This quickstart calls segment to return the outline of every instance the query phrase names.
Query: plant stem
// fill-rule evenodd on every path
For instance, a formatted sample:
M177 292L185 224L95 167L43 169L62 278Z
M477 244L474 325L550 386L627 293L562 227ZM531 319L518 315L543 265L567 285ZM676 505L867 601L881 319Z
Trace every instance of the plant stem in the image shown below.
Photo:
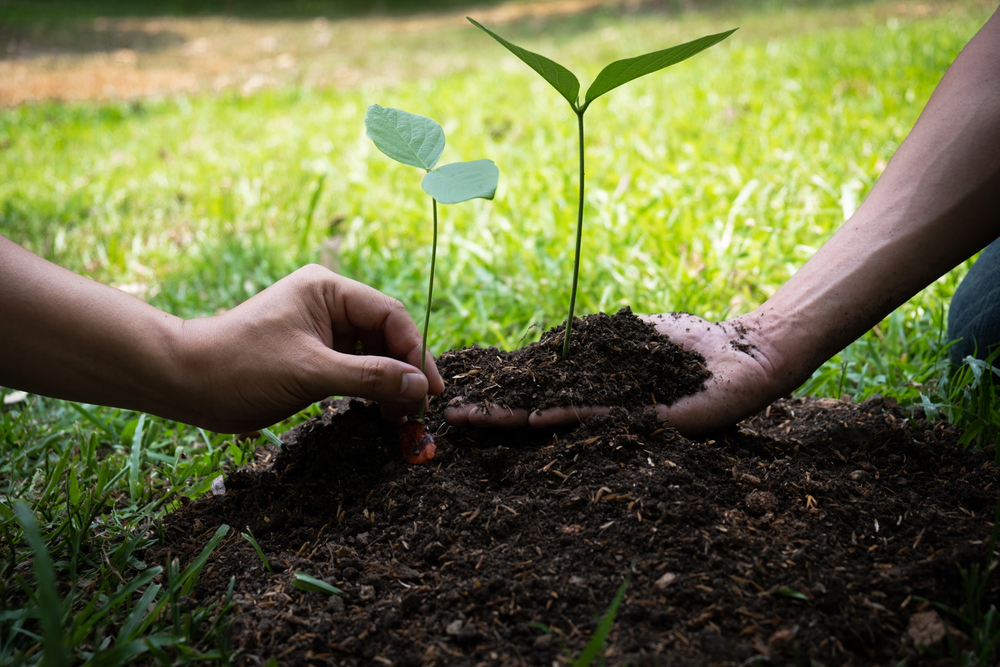
M576 111L578 118L579 156L579 191L578 214L574 266L569 313L566 322L564 341L562 355L564 361L569 358L570 338L574 315L581 254L584 201L584 179L585 173L584 150L584 108Z
M428 294L425 317L421 354L421 362L420 369L422 373L425 371L427 342L429 331L429 324L433 291L438 229L438 224L437 201L432 197L433 217L433 229L432 252L430 270ZM423 423L426 401L422 401L418 417L418 421Z

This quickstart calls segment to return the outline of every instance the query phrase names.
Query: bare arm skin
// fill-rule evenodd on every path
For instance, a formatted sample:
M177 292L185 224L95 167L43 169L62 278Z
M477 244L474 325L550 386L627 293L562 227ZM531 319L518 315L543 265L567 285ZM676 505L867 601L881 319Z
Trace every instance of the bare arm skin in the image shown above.
M266 427L330 395L357 396L381 401L385 417L398 422L407 412L415 412L426 394L443 392L443 383L429 353L425 375L419 371L421 342L419 331L401 303L373 289L314 265L304 267L225 314L186 321L159 310L134 297L54 265L0 236L0 385L54 397L138 410L222 432L241 432ZM354 355L356 341L362 341L366 355Z
M913 128L860 208L793 277L757 310L724 323L710 323L690 315L654 315L649 318L663 334L705 356L714 375L704 392L683 398L670 407L656 406L660 417L684 433L695 435L733 424L799 387L819 366L937 278L986 246L1000 234L1000 13L999 9L953 62ZM600 407L505 415L505 426L547 426L571 422ZM492 416L465 404L446 413L449 422L494 425ZM755 347L748 355L729 345L738 326L745 327L745 342Z

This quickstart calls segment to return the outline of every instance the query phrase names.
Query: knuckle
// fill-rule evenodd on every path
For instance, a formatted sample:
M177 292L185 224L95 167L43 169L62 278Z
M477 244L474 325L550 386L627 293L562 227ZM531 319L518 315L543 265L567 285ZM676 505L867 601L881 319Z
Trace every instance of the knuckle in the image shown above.
M361 366L360 379L360 384L362 391L369 395L375 395L382 389L385 379L385 368L383 363L376 358L372 357L364 360Z
M315 288L321 289L328 285L333 274L327 269L317 264L307 264L296 271L294 275L305 284Z

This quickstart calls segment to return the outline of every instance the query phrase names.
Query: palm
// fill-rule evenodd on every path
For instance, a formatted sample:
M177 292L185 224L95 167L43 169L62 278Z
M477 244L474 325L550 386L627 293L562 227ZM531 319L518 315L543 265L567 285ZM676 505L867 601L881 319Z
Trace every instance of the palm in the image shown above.
M730 425L761 409L785 392L777 386L773 376L774 360L770 346L744 318L720 323L712 323L690 314L673 313L661 315L653 315L643 318L656 326L657 330L685 348L695 350L705 357L707 367L714 373L706 383L705 390L682 398L669 406L660 405L656 407L659 418L686 434L695 435Z

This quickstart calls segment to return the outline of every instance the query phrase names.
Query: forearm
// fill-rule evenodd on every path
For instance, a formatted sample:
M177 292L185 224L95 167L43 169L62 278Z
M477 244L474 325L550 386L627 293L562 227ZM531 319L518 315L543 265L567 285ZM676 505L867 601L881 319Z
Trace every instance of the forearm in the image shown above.
M797 385L824 361L857 338L917 292L986 245L1000 234L1000 12L996 13L959 56L941 82L909 136L899 148L865 202L837 233L768 301L746 319L764 330L779 355L778 369L788 384Z
M0 327L0 385L60 398L141 410L168 417L181 416L175 399L186 393L177 345L182 321L116 289L98 283L47 262L0 236L0 306L4 321Z

